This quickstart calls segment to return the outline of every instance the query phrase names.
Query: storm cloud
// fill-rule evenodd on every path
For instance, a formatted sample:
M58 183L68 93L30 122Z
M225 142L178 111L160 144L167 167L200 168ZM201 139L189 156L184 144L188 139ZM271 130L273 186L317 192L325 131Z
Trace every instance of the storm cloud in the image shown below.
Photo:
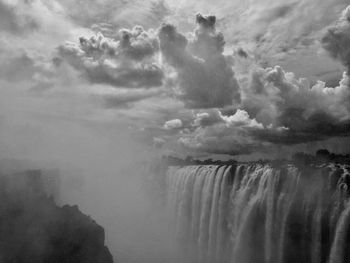
M312 85L305 79L296 79L294 74L285 72L279 67L258 70L250 83L248 89L251 93L243 93L244 99L240 108L232 113L225 113L224 109L201 110L193 116L193 121L191 127L187 127L179 136L177 140L183 147L200 152L217 153L234 155L251 153L257 151L262 151L266 148L270 148L274 145L295 145L315 141L323 141L338 136L350 136L350 100L349 79L346 73L337 87L326 87L322 81Z
M229 6L240 6L244 12L226 15L232 8L218 10L219 16L194 14L181 13L189 22L185 25L181 19L176 23L177 13L167 13L167 1L155 1L143 4L139 1L125 2L104 0L102 4L88 1L81 6L87 13L73 11L77 3L36 1L20 2L18 9L8 1L0 1L0 14L5 11L7 24L0 26L6 37L1 38L0 58L4 61L0 77L7 85L18 82L17 86L48 92L31 93L31 96L74 96L90 103L88 112L92 117L116 121L122 126L133 127L134 133L148 144L159 141L164 150L175 145L186 151L202 153L247 154L280 145L290 146L313 142L323 142L333 137L349 137L350 107L349 77L348 72L335 78L334 64L339 64L338 70L349 66L349 8L341 13L344 3L340 0L331 9L329 3L321 3L317 0L281 3L274 0L252 3L225 2ZM321 71L318 65L314 65L318 75L322 77L328 72L333 84L317 81L313 75L308 78L300 78L300 73L289 72L295 63L304 76L309 74L308 68L313 69L312 64L303 64L312 56L316 57L316 50L325 59ZM327 8L331 11L318 21L316 16L301 19L303 6L308 13L315 9L322 15ZM132 12L130 8L137 5L145 10ZM97 8L111 2L110 10ZM286 62L293 53L295 62ZM185 3L181 2L188 12L192 11ZM340 16L337 22L333 14L337 12ZM300 50L307 51L305 57L301 56ZM321 45L327 52L320 52ZM208 0L203 6L211 6Z
M222 153L233 155L258 151L278 145L296 145L316 141L324 141L334 137L346 137L350 135L350 92L348 75L346 71L336 87L328 87L325 82L319 81L313 84L307 78L298 78L292 73L284 71L280 66L263 68L246 56L242 57L238 55L249 67L238 80L240 84L241 103L237 104L218 105L200 109L192 116L192 125L185 125L176 139L178 143L186 148L197 152ZM165 45L171 50L166 50L170 55L171 63L182 66L189 54L183 51L188 45L190 51L192 43L193 56L207 58L205 56L223 48L223 36L217 35L208 46L207 40L202 42L196 39L188 44L187 39L182 35L177 33L176 28L168 26L173 45ZM215 24L215 17L208 17L202 18L200 15L197 19L199 30L211 30ZM343 21L348 9L342 13L341 21ZM180 52L183 56L173 56ZM343 53L335 48L343 57ZM346 47L343 42L339 44Z
M215 30L216 16L203 16L199 14L196 17L197 27L190 41L185 36L178 32L175 26L168 24L162 25L159 31L160 46L162 54L167 62L174 67L178 75L179 87L178 97L185 102L186 107L191 108L205 108L220 107L240 103L240 95L238 83L234 76L234 73L227 60L227 58L223 53L225 44L223 35Z

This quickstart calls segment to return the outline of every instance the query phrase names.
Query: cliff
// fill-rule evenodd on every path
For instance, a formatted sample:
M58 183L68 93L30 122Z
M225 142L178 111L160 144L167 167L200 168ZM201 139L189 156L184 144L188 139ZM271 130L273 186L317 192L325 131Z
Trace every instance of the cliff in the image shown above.
M0 175L0 262L3 263L66 263L112 263L113 259L108 249L104 243L105 238L104 233L104 229L88 216L79 211L78 206L70 206L66 205L62 207L57 206L53 198L55 196L47 192L48 186L42 178L42 173L39 171L29 171L10 175Z

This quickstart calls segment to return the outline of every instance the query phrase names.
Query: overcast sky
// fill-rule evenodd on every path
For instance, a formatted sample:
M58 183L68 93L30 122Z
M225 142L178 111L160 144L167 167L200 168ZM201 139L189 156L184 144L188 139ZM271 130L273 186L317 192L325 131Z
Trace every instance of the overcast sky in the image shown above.
M203 0L149 0L83 0L0 0L0 135L0 144L5 150L0 157L26 157L35 153L41 158L58 150L65 153L64 147L72 147L72 141L96 145L99 138L103 141L114 140L113 147L126 147L128 140L162 153L192 154L200 156L221 154L249 158L260 154L279 156L301 150L313 151L324 146L336 152L346 152L350 145L350 92L348 75L350 64L350 11L345 0L249 0L245 1Z

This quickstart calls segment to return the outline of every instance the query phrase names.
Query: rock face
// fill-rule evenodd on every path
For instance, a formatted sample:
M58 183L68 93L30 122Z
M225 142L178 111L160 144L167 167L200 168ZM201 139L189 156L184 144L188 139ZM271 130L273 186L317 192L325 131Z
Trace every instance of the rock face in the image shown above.
M53 198L48 196L46 192L39 188L42 184L38 181L38 172L25 172L15 177L0 175L0 263L110 263L114 262L108 249L104 244L104 229L88 216L79 211L78 206L66 206L60 207L56 205ZM13 184L15 179L22 178L23 182L19 184Z

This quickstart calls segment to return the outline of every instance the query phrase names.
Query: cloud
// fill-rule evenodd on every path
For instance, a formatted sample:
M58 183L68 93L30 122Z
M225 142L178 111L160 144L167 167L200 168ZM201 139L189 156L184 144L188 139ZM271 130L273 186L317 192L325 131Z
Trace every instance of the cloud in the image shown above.
M244 90L245 99L242 106L254 117L266 125L271 124L278 126L296 126L295 120L287 117L299 111L300 120L305 120L304 124L315 115L323 113L339 121L350 119L350 109L349 105L350 95L348 87L349 79L347 74L345 74L337 87L326 87L324 82L319 81L315 85L311 85L307 79L297 79L293 73L287 73L280 67L277 66L273 68L261 69L254 72L248 88Z
M195 32L183 34L172 24L163 24L158 31L137 26L130 29L120 29L120 25L112 21L104 22L101 16L95 22L91 14L114 12L124 13L125 20L132 12L125 9L121 11L92 10L83 21L67 9L71 5L64 2L33 0L14 9L13 4L2 1L0 5L6 3L10 17L21 26L14 30L6 25L5 37L0 38L0 56L3 66L0 70L0 78L8 85L12 84L27 90L48 91L24 94L24 96L40 97L49 104L59 98L74 97L72 104L81 102L83 107L79 113L99 121L114 121L123 126L133 128L142 142L146 141L167 147L169 143L187 151L232 154L246 154L284 145L289 146L349 136L350 106L349 75L345 73L339 84L330 86L321 81L307 80L285 70L281 66L267 67L270 63L263 63L264 51L271 47L272 55L287 53L302 46L307 52L304 60L295 55L295 63L303 70L302 63L311 56L310 47L315 54L317 38L321 40L321 25L307 30L306 35L300 35L301 23L291 26L290 32L296 32L296 38L288 35L290 23L301 17L297 12L305 2L288 1L282 4L269 0L270 6L257 1L257 5L248 7L244 14L247 18L247 25L243 25L235 43L232 36L225 37L215 27L227 31L223 24L226 17L197 15ZM322 43L332 56L347 65L347 34L348 28L347 11L343 12L341 20L327 32L333 36L323 38ZM27 14L29 18L40 22L38 28L25 27L18 13ZM261 30L259 26L253 28L254 22L268 31L256 39L250 39L248 27ZM73 36L74 41L58 47L52 61L51 51L66 39L71 41ZM255 44L255 49L248 45L231 46L249 39ZM126 24L142 18L142 14L131 18ZM91 29L79 26L97 22ZM280 33L280 22L286 32ZM305 25L313 25L307 17ZM283 42L291 46L283 50ZM312 68L314 59L306 66ZM336 72L332 65L328 72ZM337 44L345 48L337 50ZM63 117L71 117L65 111ZM23 11L27 5L30 12ZM324 22L320 24L327 26L330 22ZM232 27L232 32L238 32L236 28ZM129 7L138 2L133 0ZM329 65L325 59L324 68ZM330 4L322 4L322 9Z
M327 50L332 57L342 62L347 68L350 73L350 6L348 6L343 12L341 16L337 22L335 26L330 27L325 35L322 40L323 47Z
M34 17L26 13L24 8L17 8L9 3L5 1L0 1L0 31L5 31L14 34L19 34L31 32L39 27L39 23L35 19ZM30 3L26 3L27 6L30 7Z
M246 99L243 104L244 109L265 126L281 127L283 129L266 129L253 133L254 137L263 141L286 145L325 140L337 136L349 136L350 126L350 101L349 78L347 74L345 74L337 87L327 87L324 82L319 81L315 85L311 85L307 79L298 79L291 73L286 73L279 67L269 68L254 73L248 90L245 94Z
M87 30L77 26L69 20L63 12L59 3L54 0L49 0L45 1L39 0L32 0L28 1L20 0L13 1L7 0L0 0L0 29L1 33L0 42L0 52L6 54L8 58L20 54L24 54L32 59L44 61L45 57L48 61L54 49L58 44L70 39L78 32L86 32Z
M211 126L217 123L223 122L222 115L222 113L216 109L208 112L203 112L197 113L194 120L193 121L193 126L198 127L204 127Z
M148 1L138 0L130 0L126 1L120 0L101 0L97 1L93 0L78 1L64 0L59 1L65 9L65 11L69 17L81 26L89 27L95 24L105 23L107 22L113 25L118 29L121 27L132 27L136 24L141 24L148 28L159 26L159 22L163 20L170 12L165 2L161 0L152 0Z
M328 87L325 82L319 81L315 83L305 78L298 78L295 74L285 71L279 66L262 68L251 55L244 51L242 56L238 50L230 63L225 64L229 67L233 65L238 72L239 92L241 96L241 103L237 103L202 105L207 98L200 97L201 88L206 86L195 85L211 73L199 78L202 74L196 74L197 64L203 65L208 61L213 62L211 56L223 56L224 46L224 37L215 31L216 18L212 16L205 17L197 15L197 29L192 37L186 37L178 32L174 25L163 25L159 32L161 50L167 62L175 67L182 84L182 88L186 88L180 98L185 101L187 107L194 110L198 104L204 109L195 112L190 125L186 120L182 128L178 130L173 139L186 150L198 152L233 154L251 153L255 151L263 151L284 145L290 146L319 141L326 141L335 137L346 137L350 135L350 100L349 77L346 72L336 87ZM292 11L294 7L275 10L279 16L283 17ZM192 104L187 103L190 95L189 91L193 91ZM191 78L187 79L183 77L188 72L194 72ZM210 72L219 74L220 66ZM211 85L215 93L218 89L215 85Z
M111 108L115 109L122 108L129 108L133 106L133 103L155 96L160 94L162 92L158 89L138 89L134 90L124 89L120 89L118 90L111 90L108 92L104 92L102 95L101 92L98 93L100 98L101 97L106 108Z
M75 43L68 43L57 48L58 56L57 61L63 60L67 62L82 74L82 76L92 83L105 83L117 87L140 88L147 88L161 86L163 82L163 72L157 64L157 59L158 43L152 31L147 32L141 27L137 26L130 30L124 29L119 31L118 39L105 38L102 34L95 35L89 38L84 37L80 37L79 44Z
M346 72L337 87L333 88L326 87L324 82L319 82L312 86L306 79L296 79L292 73L286 73L280 67L261 69L253 75L248 91L244 89L243 93L244 99L240 109L232 114L225 114L223 110L215 109L198 112L193 118L192 127L185 127L178 135L178 143L188 149L197 152L204 151L208 153L227 154L233 155L251 153L255 151L263 151L277 145L295 145L315 141L322 141L337 137L350 136L350 100L349 79Z
M132 31L123 28L120 32L121 36L120 45L122 46L123 52L126 56L132 59L137 60L141 60L147 57L155 54L158 50L158 39L153 37L149 37L149 34L145 32L141 26L135 26Z
M3 61L2 67L0 69L0 79L4 79L8 81L15 81L26 80L31 79L34 75L40 68L36 65L35 66L35 61L25 53L19 54L8 54L0 50L0 60Z
M242 47L256 58L261 65L268 66L280 65L287 71L293 72L299 77L307 77L313 81L320 80L327 81L331 77L323 72L333 71L333 78L340 78L344 69L330 58L326 53L321 51L320 39L324 33L324 29L332 24L338 17L339 13L350 3L346 0L334 0L330 1L314 0L287 0L283 1L277 0L231 1L219 0L215 1L201 0L174 1L168 0L168 4L175 10L172 20L179 26L180 30L188 30L192 27L190 17L194 12L213 13L217 15L217 25L224 34L227 42L227 47L233 49L237 46Z
M165 121L164 128L164 129L168 130L179 129L183 127L183 124L181 120L179 119L173 119L175 120L170 120L166 122Z
M226 154L233 155L249 153L260 148L263 143L255 138L250 134L256 131L263 130L264 128L262 124L251 118L247 112L243 110L237 110L235 114L229 116L225 116L218 110L211 110L213 111L198 113L195 117L194 122L195 129L193 130L188 129L181 134L178 140L179 144L191 151L205 153Z
M159 31L160 46L162 54L167 62L174 67L178 75L179 85L178 97L182 100L188 108L204 108L219 107L240 103L240 98L239 87L231 67L229 65L228 58L223 55L223 51L225 42L222 34L216 32L215 25L216 18L213 16L204 16L197 14L197 28L193 36L189 41L185 36L178 32L174 26L169 24L163 24Z

